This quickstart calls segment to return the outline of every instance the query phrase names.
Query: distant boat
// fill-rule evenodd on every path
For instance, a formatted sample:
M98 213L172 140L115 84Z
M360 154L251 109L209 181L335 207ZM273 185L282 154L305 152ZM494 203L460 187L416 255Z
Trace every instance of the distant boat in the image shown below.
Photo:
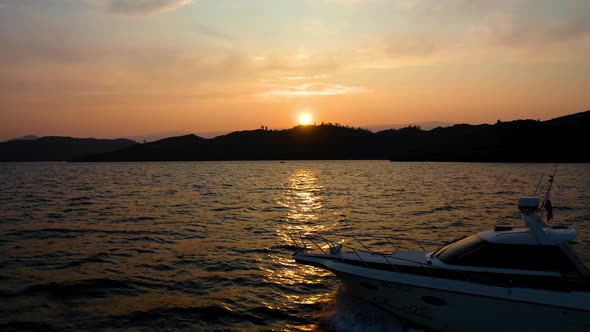
M588 269L568 244L578 235L577 230L564 227L548 227L541 219L542 207L549 206L536 197L523 197L518 199L518 207L526 227L498 226L494 229L478 233L452 242L435 251L418 250L408 251L395 251L390 254L372 252L363 243L363 250L344 247L320 235L316 237L300 237L296 242L300 248L293 256L296 262L332 271L341 281L345 291L371 302L411 322L439 331L467 332L474 331L590 331L590 275ZM383 241L395 242L386 237Z

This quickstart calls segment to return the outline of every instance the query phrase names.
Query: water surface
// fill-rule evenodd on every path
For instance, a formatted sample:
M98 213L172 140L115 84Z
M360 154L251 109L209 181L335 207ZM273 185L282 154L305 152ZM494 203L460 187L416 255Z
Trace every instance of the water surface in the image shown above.
M396 163L381 161L340 161L288 162L105 163L101 164L40 163L0 164L0 295L0 329L31 330L221 330L225 331L252 330L383 330L404 331L404 323L339 291L337 278L323 270L297 265L291 258L294 248L289 241L288 232L335 232L367 239L376 234L414 239L433 247L455 238L489 228L498 223L521 224L514 201L518 196L532 194L543 172L550 172L554 166L545 164ZM560 166L552 199L555 210L555 223L571 225L581 230L574 248L587 263L590 259L590 164L567 164Z

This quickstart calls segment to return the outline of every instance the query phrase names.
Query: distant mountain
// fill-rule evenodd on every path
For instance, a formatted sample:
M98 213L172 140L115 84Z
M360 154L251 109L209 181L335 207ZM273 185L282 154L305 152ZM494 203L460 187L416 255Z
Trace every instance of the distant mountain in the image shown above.
M256 130L235 132L209 139L191 135L170 138L150 143L136 145L125 149L79 158L75 161L152 161L175 160L277 160L300 159L304 160L329 159L386 159L398 161L461 161L504 162L590 162L590 156L581 149L581 143L590 141L590 111L541 122L536 120L521 120L479 125L460 124L449 127L440 127L427 131L415 126L381 131L374 133L366 129L346 127L332 124L324 124L316 126L300 126L283 130Z
M426 122L422 122L403 124L381 125L372 125L364 127L368 129L373 132L377 132L390 129L399 129L409 127L418 127L423 130L431 130L435 128L442 127L448 127L454 125L454 123L445 122L437 121L430 121Z
M541 122L536 120L519 120L507 122L498 121L495 125L471 125L461 124L446 128L437 128L430 131L423 131L413 128L408 128L396 131L386 131L377 133L388 147L391 160L426 161L469 161L512 162L590 162L590 156L579 148L590 141L590 111L579 113Z
M145 143L152 142L163 139L168 138L188 135L192 135L190 132L182 131L164 131L166 132L161 132L143 135L124 137L139 143ZM229 133L226 131L221 131L217 132L207 132L197 133L198 136L205 138L213 138L217 136L223 135Z
M151 142L167 138L185 135L191 134L189 132L181 131L166 131L164 132L152 133L150 134L133 136L125 137L126 138L134 141L139 143L144 142Z
M15 161L64 161L82 157L86 155L93 155L127 148L137 144L133 141L125 139L116 139L112 140L88 138L54 137L49 136L39 138L32 140L13 140L0 143L0 162Z
M203 132L195 133L199 136L205 138L216 138L214 137L225 135L229 133L228 131L218 131L214 132Z
M33 135L26 135L21 137L15 138L13 138L6 141L26 140L35 140L39 138L39 136Z
M365 153L364 146L371 143L363 141L373 135L370 131L362 129L356 129L332 125L322 125L320 126L298 126L291 129L277 131L260 129L256 130L235 132L210 139L206 139L193 135L181 136L135 146L122 150L77 159L76 161L154 161L177 160L266 160L289 159L355 159L372 158L372 155Z
M72 158L73 161L107 161L111 160L116 161L158 161L181 160L200 160L191 157L193 154L194 147L208 140L192 134L188 135L168 138L153 142L134 145L127 148L115 151L99 153L91 156L76 158Z
M163 161L186 160L272 160L363 159L387 159L395 161L471 161L494 162L590 162L590 155L585 153L584 146L590 139L590 110L546 121L530 120L520 120L490 124L474 125L460 124L426 130L416 125L398 129L389 129L374 133L367 129L347 127L335 124L325 124L314 126L297 126L292 129L239 131L206 139L192 134L173 137L142 144L126 139L106 140L102 139L61 137L43 137L32 140L16 140L0 143L0 161Z
M428 122L423 122L404 124L382 125L374 125L363 127L373 132L383 131L389 129L398 129L411 126L417 126L424 130L430 130L439 127L446 127L454 125L453 123L437 121L430 121ZM132 140L139 143L148 143L167 138L189 135L193 133L185 131L166 131L162 132L154 133L144 135L126 136L125 138ZM214 132L199 132L194 134L203 138L214 138L218 136L227 135L229 131L216 131Z

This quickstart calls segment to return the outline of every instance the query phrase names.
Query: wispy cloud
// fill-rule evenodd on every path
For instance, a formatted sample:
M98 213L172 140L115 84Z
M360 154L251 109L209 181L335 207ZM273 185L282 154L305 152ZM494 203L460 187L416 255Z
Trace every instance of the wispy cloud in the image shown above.
M319 75L305 76L287 76L282 78L283 80L292 81L305 81L312 80L327 79L328 77L328 75L324 74L317 74Z
M368 5L377 2L381 2L384 0L324 0L325 2L335 4L337 5L354 6Z
M417 65L468 62L558 62L565 63L574 61L578 63L589 63L587 55L590 48L590 1L567 1L567 5L559 6L552 2L539 0L501 1L460 0L438 1L416 0L399 0L396 4L397 11L404 15L400 24L382 31L382 35L374 34L350 43L361 46L342 56L347 57L351 66L357 65L363 68L388 68Z
M186 5L191 4L194 0L106 0L104 4L107 12L115 14L126 15L148 15L173 10Z
M483 41L493 45L518 48L526 47L545 48L550 45L555 45L574 40L582 40L590 37L590 15L577 15L572 17L535 22L531 22L515 15L504 14L491 17L481 25L471 31L472 37Z
M293 85L285 85L272 87L267 90L257 95L262 98L283 97L301 97L320 96L339 95L363 93L368 91L366 88L353 86L347 86L339 84L319 83L303 83L305 84Z
M235 39L231 36L230 35L225 33L218 30L202 24L195 23L194 26L194 30L202 35L207 37L212 40L218 41L219 42L230 43L235 42Z

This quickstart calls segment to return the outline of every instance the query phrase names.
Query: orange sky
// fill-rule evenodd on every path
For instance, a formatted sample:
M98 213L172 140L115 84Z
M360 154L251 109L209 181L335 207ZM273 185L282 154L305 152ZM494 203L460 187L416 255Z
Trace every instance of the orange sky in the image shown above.
M558 1L542 0L485 1L481 0L214 0L0 0L0 140L31 134L88 137L122 137L174 130L198 133L254 129L264 125L274 129L295 126L299 114L308 111L316 122L333 122L354 126L439 121L458 123L486 123L524 118L547 119L590 109L590 2L585 0Z

